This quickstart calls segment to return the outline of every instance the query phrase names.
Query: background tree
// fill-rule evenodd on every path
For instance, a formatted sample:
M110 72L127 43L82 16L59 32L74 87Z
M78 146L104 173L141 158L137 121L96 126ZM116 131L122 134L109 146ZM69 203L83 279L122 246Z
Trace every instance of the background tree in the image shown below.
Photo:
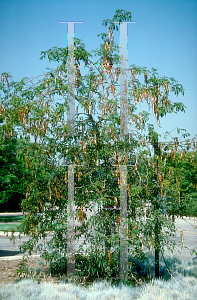
M185 110L185 106L179 102L172 103L169 99L169 90L177 95L184 92L183 87L173 78L159 77L155 69L150 70L132 65L129 69L132 78L128 82L128 123L131 127L129 134L120 141L119 134L120 119L118 115L119 103L118 79L121 71L119 67L111 67L122 60L117 53L119 47L113 42L113 21L131 21L131 13L119 9L112 20L104 20L103 25L109 24L108 34L100 34L105 43L100 45L100 49L93 51L96 56L100 57L94 64L90 59L93 55L85 50L85 46L80 39L75 38L75 62L76 78L75 85L78 94L73 96L78 104L84 109L84 113L77 112L75 123L75 132L79 133L73 136L67 135L67 126L64 115L68 108L67 64L68 48L54 48L41 52L41 59L45 57L59 63L58 68L50 70L36 78L29 79L25 78L18 82L14 82L10 74L3 72L1 86L4 96L1 105L2 118L5 122L3 129L6 134L13 134L17 125L21 129L23 136L34 139L33 148L27 147L26 166L31 182L27 183L27 190L26 197L22 202L22 210L28 213L18 230L30 236L29 242L21 245L21 250L31 253L34 249L42 254L45 259L51 263L58 260L60 251L63 256L67 251L67 232L65 210L67 206L67 192L68 174L66 165L75 164L75 204L78 208L89 207L92 201L97 203L99 207L120 207L120 165L126 164L128 169L127 179L128 191L128 234L129 254L141 260L145 257L143 246L149 249L157 248L157 237L154 233L156 224L166 229L159 233L160 241L159 249L164 253L164 245L174 246L170 238L176 228L165 215L161 215L159 206L151 205L147 210L147 222L142 222L145 204L148 200L153 204L160 201L159 195L165 196L162 174L151 159L149 143L143 131L148 124L149 113L145 111L136 114L136 105L146 100L150 109L151 107L159 124L161 118L167 114ZM119 210L100 211L87 222L85 214L80 210L77 217L83 222L76 229L76 240L84 232L91 246L88 250L90 260L80 275L88 273L92 276L101 275L109 276L118 270L118 250L112 253L111 247L119 248ZM53 231L52 241L38 245L39 238L45 238L48 231ZM82 77L79 69L81 60L88 66L88 73ZM92 113L96 108L97 104L100 115L97 122ZM89 223L94 227L94 233L86 234ZM45 208L45 220L37 213L42 213ZM176 197L171 202L176 203ZM79 268L80 258L77 262ZM59 210L54 210L57 205ZM81 114L86 118L81 118Z
M164 168L163 169L166 175L165 183L166 187L169 191L169 202L171 202L171 199L175 197L177 198L177 205L174 205L174 203L169 203L167 210L169 215L192 216L196 216L196 202L197 188L196 184L197 180L196 175L197 170L196 167L196 150L195 139L192 140L192 147L189 141L188 139L184 146L176 138L174 144L168 145L165 146L165 153L161 162ZM179 143L180 150L176 152ZM193 147L194 151L187 151Z
M33 155L33 146L29 140L21 138L17 138L17 136L8 136L3 133L2 126L1 131L0 166L1 164L0 173L0 180L1 184L0 193L0 211L8 210L15 211L15 210L20 211L20 206L21 202L26 196L27 186L27 182L31 182L31 178L27 168L26 169L26 164L27 156L26 158L27 149L31 149Z
M6 134L5 138L2 134L1 136L0 151L0 207L1 211L3 210L12 209L12 211L19 209L19 205L22 199L25 198L26 190L24 183L24 170L22 162L17 156L18 148L18 143L16 138L9 138Z

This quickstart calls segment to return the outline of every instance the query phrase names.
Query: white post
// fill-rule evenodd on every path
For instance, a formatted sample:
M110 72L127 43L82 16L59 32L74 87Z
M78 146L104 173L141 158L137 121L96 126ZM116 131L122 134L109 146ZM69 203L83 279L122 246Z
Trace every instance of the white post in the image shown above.
M67 129L68 135L73 135L75 132L74 127L75 129L75 108L74 87L75 76L74 67L74 24L77 23L85 23L82 21L75 22L63 21L58 22L61 23L68 23L68 36L67 40L68 50L68 59L67 63L68 65L67 73L68 87L68 91L67 95L68 99L68 105L69 107L67 115Z
M128 85L127 80L128 58L127 48L128 30L128 23L137 23L135 22L121 22L120 25L120 56L122 56L123 60L120 66L121 71L120 76L120 108L121 106L120 115L120 140L124 137L129 134L127 118L127 110L128 104L127 97ZM128 275L128 255L127 234L127 165L120 165L120 277L125 279ZM117 21L113 23L118 23Z
M68 235L67 254L67 275L70 279L75 276L75 252L74 245L75 227L75 223L74 210L75 212L74 203L74 165L69 165L68 168L68 204L67 209L68 223L73 224L72 228L69 230L68 231Z
M127 234L127 166L125 165L120 165L120 275L121 279L126 278L127 278L128 274L128 255Z
M67 97L68 99L68 105L69 107L67 115L67 134L71 136L75 134L75 98L74 94L75 90L74 81L75 81L74 62L74 23L82 23L84 22L75 22L61 21L58 23L68 23L68 36L67 40L68 50L68 67L67 71L68 89ZM67 215L68 223L73 224L72 229L68 230L68 234L67 257L67 275L70 279L74 279L75 273L75 256L74 241L75 229L74 206L74 166L69 164L68 169L68 196Z
M128 257L127 234L127 165L121 165L120 168L120 275L121 279L127 278L128 274ZM127 46L127 32L128 26L126 22L120 24L120 54L123 58L123 62L121 63L120 84L120 102L121 100L120 108L121 106L120 113L120 139L121 139L128 134L127 111L127 105L128 107L127 98L127 72L128 64L127 59L128 61Z
M127 83L127 76L128 62L127 43L127 23L129 22L122 22L124 23L120 23L120 56L124 57L123 58L123 61L120 66L122 72L120 74L120 91L121 109L120 114L121 118L120 123L120 138L128 134L128 130L127 113L127 108L128 104L127 97L127 92L128 88Z

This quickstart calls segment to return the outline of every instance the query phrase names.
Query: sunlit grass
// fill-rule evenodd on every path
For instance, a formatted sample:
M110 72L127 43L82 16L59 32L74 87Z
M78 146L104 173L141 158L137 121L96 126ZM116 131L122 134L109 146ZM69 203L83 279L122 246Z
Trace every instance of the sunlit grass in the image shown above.
M17 223L21 223L21 221L25 218L22 216L0 216L0 223L4 223L4 224L0 224L0 231L8 230L12 228L12 229L16 230L17 228L20 224L15 224L15 222ZM72 227L71 225L65 224L66 225L59 224L54 222L52 225L53 226L53 230L66 229L66 228L71 229ZM36 226L37 231L38 230L40 229L40 225ZM6 224L7 223L14 223L12 224Z
M8 224L4 223L6 224L0 224L0 231L2 231L7 230L12 228L12 229L16 230L18 228L16 227L20 225L18 224Z
M15 215L17 216L0 216L0 223L1 223L14 222L12 223L17 222L21 222L24 218L23 216L19 216Z

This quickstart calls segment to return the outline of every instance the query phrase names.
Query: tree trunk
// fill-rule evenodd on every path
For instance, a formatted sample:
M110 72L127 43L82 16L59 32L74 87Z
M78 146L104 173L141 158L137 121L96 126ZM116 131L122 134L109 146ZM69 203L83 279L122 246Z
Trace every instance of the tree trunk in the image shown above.
M159 237L160 230L159 228L158 219L155 227L155 277L158 278L159 278L159 248L160 244Z
M172 221L174 225L175 220L175 216L173 214L172 217Z
M105 254L108 255L108 251L111 251L111 242L108 241L110 240L108 240L110 237L111 239L112 231L110 226L106 226L105 233L107 240L105 240ZM112 216L109 215L111 215L110 212L111 211L104 211L105 214L108 212L110 220Z
M159 239L160 231L160 226L158 216L157 219L155 226L155 277L158 278L159 278L159 255L160 243ZM158 145L158 136L156 133L156 138L155 138L153 146L154 148L154 155L158 156L160 155L160 151ZM158 189L156 186L155 193L155 208L158 213L159 211L158 194ZM157 179L158 173L158 160L159 159L155 158L156 166L155 175L155 179L157 185L158 177Z

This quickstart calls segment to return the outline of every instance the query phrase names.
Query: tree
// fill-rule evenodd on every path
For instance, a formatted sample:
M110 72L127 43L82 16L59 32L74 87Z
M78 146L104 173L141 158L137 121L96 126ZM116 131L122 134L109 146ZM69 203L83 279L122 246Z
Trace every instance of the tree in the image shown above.
M17 158L17 138L8 138L7 134L4 138L1 134L0 159L0 199L1 209L5 209L9 206L5 204L8 204L13 210L18 208L21 198L25 198L26 190L24 186L23 171L22 161Z
M192 148L188 140L186 140L185 147L181 147L182 149L176 153L173 145L169 145L166 149L162 163L164 172L166 173L166 185L170 192L169 199L171 199L176 194L178 194L178 201L177 205L172 205L174 204L168 206L168 213L172 215L179 215L184 216L189 214L189 216L195 216L196 204L195 206L196 198L197 181L196 174L196 151L195 138L192 141L194 151L187 151ZM177 140L175 146L179 143L181 145ZM170 151L168 156L167 151Z
M128 234L129 254L141 260L145 257L143 247L159 249L163 253L165 244L174 245L170 238L175 230L174 226L165 215L161 215L158 195L165 196L166 194L161 173L151 158L149 145L151 134L156 134L149 125L149 138L142 132L148 125L148 111L136 112L136 105L145 100L152 108L159 125L160 119L168 113L185 111L185 106L179 102L172 103L169 99L169 90L177 95L180 93L184 94L184 89L174 78L160 77L155 69L150 70L132 65L129 69L132 78L128 82L128 123L131 127L130 131L123 139L119 139L121 120L117 112L119 105L118 79L122 71L120 67L113 67L123 60L116 52L120 49L113 41L114 22L131 21L131 13L121 10L117 10L112 20L104 20L103 24L108 27L108 35L102 32L101 36L104 41L100 48L91 52L100 57L94 64L90 59L93 55L86 50L84 43L79 39L74 39L75 53L75 87L78 93L71 95L84 110L84 114L79 112L77 106L77 118L75 122L75 132L79 133L72 135L67 134L68 127L65 121L64 113L68 111L68 97L67 66L68 48L54 48L41 52L41 59L46 58L59 63L56 69L50 69L44 74L32 79L24 78L19 82L14 82L10 73L3 73L1 86L4 96L1 102L1 114L5 122L2 128L6 134L14 134L16 126L20 128L24 137L34 138L32 154L27 146L26 166L31 177L31 182L27 183L27 190L26 197L22 202L22 210L29 213L18 230L30 236L29 242L21 245L22 252L28 250L30 255L33 249L40 252L47 261L54 262L58 260L60 250L63 256L67 251L67 228L65 224L68 192L67 187L69 172L66 165L75 164L75 205L79 208L90 206L91 201L95 202L101 207L116 207L117 210L100 211L86 223L86 217L82 210L78 210L78 217L81 221L81 226L76 228L75 240L83 233L87 233L88 224L94 226L95 232L86 235L91 244L89 251L89 265L80 273L83 275L89 273L93 277L97 275L108 276L112 274L118 274L118 252L111 253L111 247L119 248L119 239L120 201L121 165L127 165L128 209ZM40 238L45 238L48 231L53 231L53 236L51 241L44 244L36 244ZM79 69L81 60L85 63L88 69L88 74L82 76ZM153 204L146 210L147 218L146 223L142 222L144 211L144 206L148 200ZM96 108L97 103L101 115L96 122L92 113ZM83 269L82 263L83 259L78 254L77 259L77 267ZM45 208L45 220L37 213L42 213ZM143 76L144 82L140 81L136 76ZM176 207L176 197L172 202ZM84 121L79 115L85 115ZM161 226L167 230L160 231ZM157 150L154 155L159 156ZM59 210L54 210L57 205Z
M33 146L27 139L17 138L17 136L10 136L3 134L1 129L1 133L0 164L1 165L0 172L0 180L1 184L0 189L0 198L1 210L8 210L12 209L12 211L20 209L20 204L22 200L26 197L27 186L27 182L31 182L30 175L25 165L26 163L26 156L27 148L32 150Z

